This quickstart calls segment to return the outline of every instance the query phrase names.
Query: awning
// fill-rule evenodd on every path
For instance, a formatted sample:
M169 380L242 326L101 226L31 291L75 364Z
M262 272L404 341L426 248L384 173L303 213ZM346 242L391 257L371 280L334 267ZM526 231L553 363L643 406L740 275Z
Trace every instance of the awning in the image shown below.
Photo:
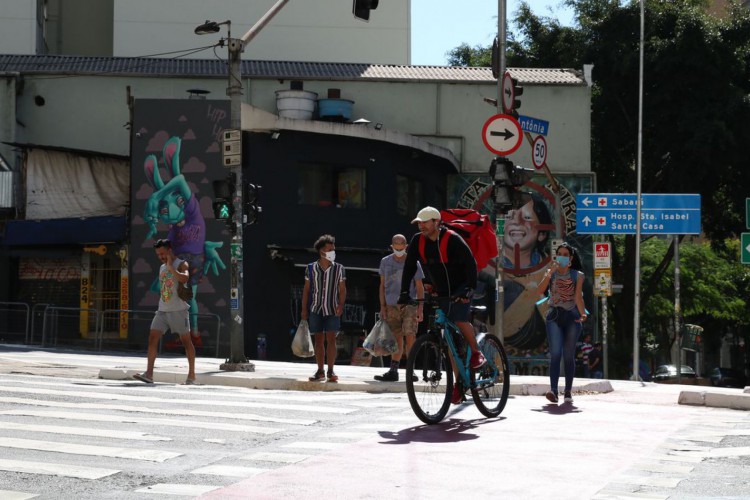
M125 241L127 221L125 216L103 216L99 217L34 220L12 220L7 222L4 235L0 240L0 244L6 246L71 245L79 245L95 243L108 243Z

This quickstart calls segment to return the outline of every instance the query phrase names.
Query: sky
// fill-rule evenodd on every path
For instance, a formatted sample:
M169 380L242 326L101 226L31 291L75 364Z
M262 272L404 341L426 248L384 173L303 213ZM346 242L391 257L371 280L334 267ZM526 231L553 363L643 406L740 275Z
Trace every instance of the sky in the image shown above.
M412 0L411 20L412 24L412 65L447 65L446 53L463 43L467 43L473 47L477 45L490 46L497 33L498 0ZM572 25L572 11L564 7L561 0L526 0L533 12L539 16L556 18L564 25ZM522 0L507 0L506 7L508 21L513 18Z

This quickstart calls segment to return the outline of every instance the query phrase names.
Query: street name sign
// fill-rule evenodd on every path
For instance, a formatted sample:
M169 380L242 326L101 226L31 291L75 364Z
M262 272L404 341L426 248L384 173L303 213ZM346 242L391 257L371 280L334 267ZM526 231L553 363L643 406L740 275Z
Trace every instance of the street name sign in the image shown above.
M549 128L549 122L544 120L522 115L518 115L518 120L521 125L522 130L529 133L538 134L546 136L548 132Z
M750 264L750 233L741 233L741 264Z
M588 194L578 194L576 198L576 229L579 234L635 234L639 224L642 234L700 234L701 230L700 194L641 194L641 220L637 221L637 194L597 193Z
M491 152L499 156L506 156L511 154L517 150L521 145L523 138L523 133L520 125L517 119L511 115L503 114L496 114L488 119L484 125L482 133L482 138L487 149Z

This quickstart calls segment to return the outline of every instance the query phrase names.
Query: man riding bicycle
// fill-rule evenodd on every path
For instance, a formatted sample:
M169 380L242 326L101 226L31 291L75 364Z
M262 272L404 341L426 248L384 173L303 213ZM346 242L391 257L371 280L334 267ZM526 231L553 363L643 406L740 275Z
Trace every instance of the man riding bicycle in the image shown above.
M470 319L470 301L477 284L477 269L476 262L466 242L456 233L440 225L441 217L439 210L428 206L419 211L418 215L412 222L418 225L419 232L412 237L409 247L412 251L408 252L403 271L399 304L407 304L411 302L409 288L419 263L432 285L432 293L440 297L438 303L447 316L459 329L472 351L470 366L474 370L485 364L485 359L478 346ZM456 383L453 388L452 403L457 404L461 402L463 394Z

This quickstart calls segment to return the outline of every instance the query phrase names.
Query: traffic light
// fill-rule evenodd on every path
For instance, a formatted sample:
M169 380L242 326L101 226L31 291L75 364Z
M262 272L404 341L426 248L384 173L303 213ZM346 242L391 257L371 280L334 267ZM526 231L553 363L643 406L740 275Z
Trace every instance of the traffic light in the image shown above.
M233 221L234 215L233 194L235 190L235 183L234 174L232 174L225 179L213 181L214 198L213 205L214 216L216 220L221 220L230 223Z
M259 204L260 193L262 188L262 186L247 182L244 182L243 199L245 208L246 224L251 225L258 222L262 208Z
M361 20L365 21L369 21L370 15L370 10L373 10L377 8L379 0L353 0L353 13L355 18Z
M524 90L523 87L518 85L518 78L511 78L513 89L513 93L514 99L513 106L513 110L518 110L521 106L521 102L519 98L522 95Z
M518 208L523 204L524 194L517 189L531 179L535 173L533 169L525 168L521 166L514 165L510 159L503 157L497 157L492 162L490 166L489 173L493 180L493 199L496 211L503 212L512 208Z

